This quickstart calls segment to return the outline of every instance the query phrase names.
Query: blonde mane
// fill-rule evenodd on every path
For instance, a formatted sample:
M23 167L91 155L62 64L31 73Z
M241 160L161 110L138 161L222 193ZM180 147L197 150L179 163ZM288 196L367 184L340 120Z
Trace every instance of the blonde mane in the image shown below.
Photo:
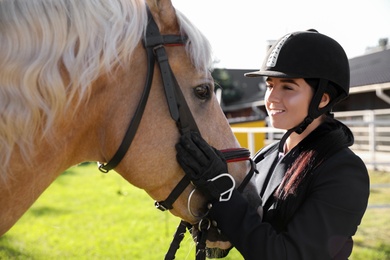
M108 73L114 65L123 64L130 59L134 49L144 35L147 19L144 0L91 1L55 0L2 0L0 4L0 159L0 178L5 179L10 170L6 168L12 153L17 147L27 159L34 149L33 141L43 137L49 132L54 120L69 107L71 100L80 100L86 95L93 95L92 84L102 73ZM205 37L177 10L178 19L182 32L188 35L191 43L187 45L187 50L196 68L200 70L210 70L212 65L210 45Z

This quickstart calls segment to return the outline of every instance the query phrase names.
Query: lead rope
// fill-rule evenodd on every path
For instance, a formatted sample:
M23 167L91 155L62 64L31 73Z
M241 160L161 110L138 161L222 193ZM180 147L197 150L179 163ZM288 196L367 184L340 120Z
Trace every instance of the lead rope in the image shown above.
M198 232L196 240L196 254L195 256L196 260L206 260L206 243L208 231L211 226L211 221L207 218L203 218L198 225ZM191 224L183 220L181 220L174 235L168 251L165 256L164 260L175 260L175 255L179 248L180 248L180 244L184 237L187 229L191 232L192 226Z
M211 221L207 218L203 218L199 223L198 225L198 229L199 231L197 236L196 247L196 260L205 260L206 256L206 243L208 231L210 229L211 225Z
M175 233L172 241L168 250L167 254L166 254L164 259L167 260L171 260L175 259L175 255L177 251L180 247L180 244L184 237L186 232L186 229L190 229L189 230L193 227L189 223L183 220L179 223L179 225Z

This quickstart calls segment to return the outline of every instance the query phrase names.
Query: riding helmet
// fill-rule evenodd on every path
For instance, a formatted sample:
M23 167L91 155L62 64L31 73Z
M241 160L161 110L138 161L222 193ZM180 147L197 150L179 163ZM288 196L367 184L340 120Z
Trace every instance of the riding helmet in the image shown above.
M305 31L300 31L288 34L279 39L269 50L263 63L259 71L246 73L245 76L250 77L266 76L286 78L312 78L325 79L333 83L337 86L340 93L344 98L349 95L349 87L350 75L348 59L345 52L339 43L333 39L312 29Z

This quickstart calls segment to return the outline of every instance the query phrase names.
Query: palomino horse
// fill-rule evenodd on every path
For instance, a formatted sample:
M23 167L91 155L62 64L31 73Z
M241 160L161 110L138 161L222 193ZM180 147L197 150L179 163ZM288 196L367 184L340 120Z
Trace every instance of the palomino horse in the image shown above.
M65 170L71 166L86 161L108 162L116 152L135 113L145 85L148 64L143 40L148 20L146 4L143 0L92 1L48 0L21 1L13 0L2 0L0 4L0 163L0 235L4 234L24 213L48 186ZM151 1L147 3L161 33L165 35L185 35L188 39L185 44L172 44L165 46L169 63L199 129L205 140L218 149L239 147L221 110L213 91L214 86L210 71L212 64L209 42L180 12L176 11L169 0ZM120 174L130 183L145 190L156 201L165 200L184 174L175 159L175 146L180 134L170 115L162 84L160 71L156 66L150 92L144 112L132 143L124 157L115 169ZM187 204L192 188L189 184L174 203L171 213L194 225L204 210L205 202L202 195L195 193L192 197L190 213ZM239 184L247 171L244 163L229 165L229 170ZM210 242L209 247L228 248L227 242Z

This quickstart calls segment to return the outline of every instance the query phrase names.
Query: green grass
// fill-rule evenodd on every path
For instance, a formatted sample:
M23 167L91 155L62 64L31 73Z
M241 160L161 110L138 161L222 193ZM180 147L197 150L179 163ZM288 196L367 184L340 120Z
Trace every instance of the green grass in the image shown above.
M163 259L167 251L180 219L167 212L161 212L154 207L154 201L143 191L129 184L119 175L113 172L106 175L99 172L94 164L69 169L56 180L42 195L9 232L0 238L0 259ZM195 246L188 231L176 255L176 259L194 259ZM228 259L239 259L239 252L233 252Z
M179 219L166 212L161 212L154 208L153 201L145 192L132 186L115 173L104 175L97 170L94 164L71 168L60 176L44 193L17 223L12 229L0 238L0 259L149 259L163 259L171 241ZM355 237L355 248L351 260L370 259L390 259L390 208L369 208ZM371 189L370 204L390 204L390 187L379 187ZM177 254L175 259L194 259L194 244L188 232ZM390 183L390 173L375 173L371 174L371 183ZM225 260L242 259L239 253L233 249Z
M369 202L369 206L362 220L362 222L354 238L355 247L351 257L352 260L390 260L390 186L376 186L376 184L390 184L390 173L382 172L370 172L370 178L371 186ZM374 207L376 205L387 205L387 207L380 208Z

